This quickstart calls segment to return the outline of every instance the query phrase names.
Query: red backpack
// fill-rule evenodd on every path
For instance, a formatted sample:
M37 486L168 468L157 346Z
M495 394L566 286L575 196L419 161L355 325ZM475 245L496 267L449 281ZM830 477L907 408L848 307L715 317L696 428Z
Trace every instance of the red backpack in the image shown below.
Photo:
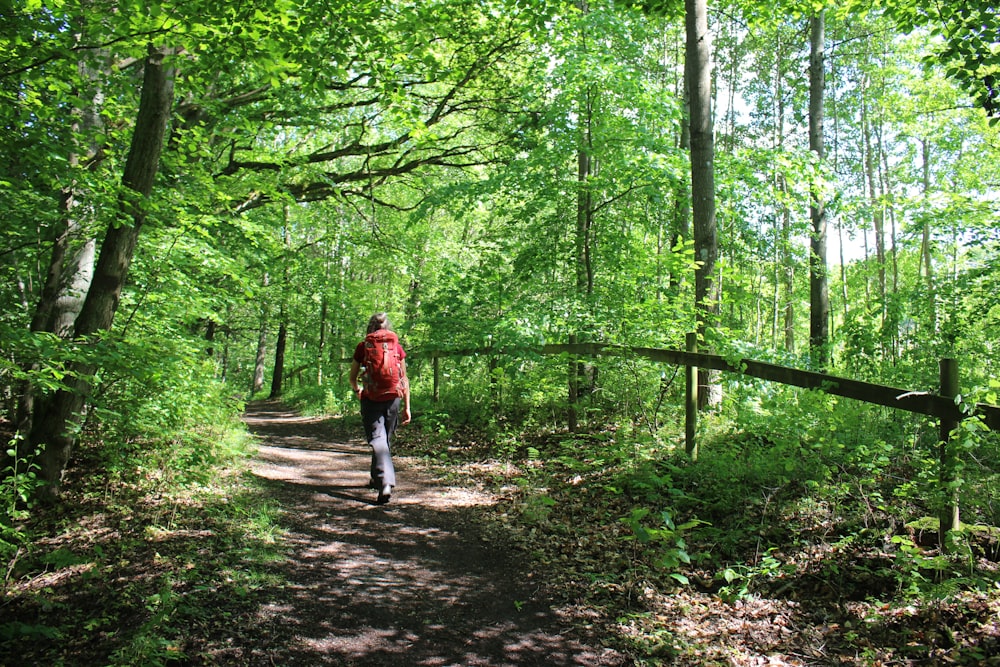
M401 395L400 388L402 377L401 358L399 352L397 335L391 331L382 329L366 335L364 342L364 352L362 364L365 369L363 377L365 391L369 400L382 401L390 400Z

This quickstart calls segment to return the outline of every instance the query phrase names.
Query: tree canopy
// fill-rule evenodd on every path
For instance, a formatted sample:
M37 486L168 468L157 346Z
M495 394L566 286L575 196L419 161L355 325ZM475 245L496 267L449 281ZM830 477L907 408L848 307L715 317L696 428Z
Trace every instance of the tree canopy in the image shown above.
M110 327L114 340L163 345L180 337L214 354L218 377L247 386L262 362L247 359L282 324L293 342L294 360L278 373L322 382L370 309L396 312L414 346L427 350L531 343L579 333L603 341L641 339L675 347L695 321L692 243L683 39L674 5L636 8L614 3L447 2L417 4L284 2L265 9L166 2L142 8L96 2L12 5L0 45L4 125L5 270L10 377L60 387L61 367L77 353L51 340L38 352L45 331L73 339L52 311L87 296L97 241L121 225L122 178L139 103L142 64L149 44L161 45L176 82L160 173L142 205L144 225L121 297L128 314ZM877 375L882 365L858 366L870 353L897 369L911 355L956 354L971 331L957 300L974 256L993 253L990 217L995 214L994 129L987 127L990 96L969 86L992 75L994 9L986 3L954 9L893 2L888 11L830 15L824 69L828 90L825 155L810 156L805 131L808 89L801 75L805 6L769 10L767 22L754 6L712 7L719 266L712 269L722 316L708 333L724 346L753 345L762 356L795 351L803 304L807 189L823 187L836 244L832 351L856 372ZM961 107L959 88L971 93L986 112Z

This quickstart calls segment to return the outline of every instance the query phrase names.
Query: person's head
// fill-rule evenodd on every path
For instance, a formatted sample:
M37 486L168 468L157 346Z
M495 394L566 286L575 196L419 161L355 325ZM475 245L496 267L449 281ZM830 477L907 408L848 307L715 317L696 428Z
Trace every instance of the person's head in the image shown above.
M390 325L387 314L384 311L373 314L368 323L367 333L373 333L381 329L390 329Z

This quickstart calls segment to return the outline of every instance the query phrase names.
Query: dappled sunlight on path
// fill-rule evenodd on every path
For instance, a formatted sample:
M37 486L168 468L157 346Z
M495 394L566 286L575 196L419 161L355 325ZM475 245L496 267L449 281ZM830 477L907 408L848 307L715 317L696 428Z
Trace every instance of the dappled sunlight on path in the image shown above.
M245 421L261 442L253 470L282 507L288 558L274 567L286 584L260 607L252 624L270 636L271 655L219 654L220 663L247 660L247 664L328 665L500 666L513 665L624 665L628 661L610 649L588 645L567 635L571 622L546 602L544 582L535 582L531 572L511 562L506 550L492 547L474 528L468 508L492 502L490 497L468 489L445 487L397 459L399 482L389 506L374 505L374 492L366 488L370 450L362 440L338 437L332 421L300 417L272 403L250 405Z

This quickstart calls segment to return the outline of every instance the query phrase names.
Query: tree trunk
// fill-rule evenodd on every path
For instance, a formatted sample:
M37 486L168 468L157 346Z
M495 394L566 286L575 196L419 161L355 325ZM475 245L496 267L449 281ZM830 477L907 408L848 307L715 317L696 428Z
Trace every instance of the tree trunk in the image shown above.
M317 386L323 386L324 375L323 370L325 359L325 354L328 324L328 296L324 293L321 298L319 329L319 337L316 356L317 368L317 374L316 378ZM327 280L329 277L329 272L327 272Z
M206 356L210 358L214 356L214 351L215 339L218 325L214 319L208 319L206 326L205 336L206 346Z
M778 344L777 340L779 321L779 314L782 310L781 303L781 246L780 242L781 234L779 226L776 223L773 229L773 243L772 266L773 271L772 280L771 303L770 344L773 349L778 349Z
M844 321L848 321L851 305L849 296L848 275L845 250L844 225L842 218L838 217L836 227L838 236L840 285ZM835 114L833 118L833 125L832 130L834 147L840 144L839 119L841 115ZM830 80L832 85L836 86L840 75L837 69L837 59L833 58L830 62L831 75ZM832 156L831 165L834 173L839 173L839 153L835 148ZM832 95L833 100L838 96L835 90Z
M782 344L785 350L794 352L795 301L794 296L794 254L792 248L791 211L787 203L788 186L786 177L779 165L775 165L773 178L774 188L779 195L775 197L774 252L773 256L774 268L771 337L772 346L778 348L778 333L780 328ZM774 54L775 59L773 76L774 92L774 127L773 150L779 153L785 149L784 121L786 110L783 74L785 59L785 47L780 31L776 35Z
M593 90L587 85L582 91L579 110L581 130L577 150L577 176L576 225L574 237L575 282L574 287L578 305L581 310L590 310L594 284L594 272L591 253L591 234L593 219L592 193L590 181L594 166L592 154ZM567 425L569 432L576 432L579 423L578 404L581 396L590 390L585 384L587 373L587 363L572 357L568 367L568 404ZM587 331L574 330L569 335L571 342L587 341ZM578 0L578 6L584 16L590 11L586 0ZM586 52L588 35L584 31L581 36L581 50Z
M883 203L882 209L889 222L888 259L891 269L891 281L887 287L888 293L893 301L898 294L899 282L899 271L897 245L896 243L897 231L896 213L891 203L893 198L887 154L882 143L882 129L880 126L877 138L878 153L882 159L880 163L880 198ZM895 306L890 313L888 301L885 308L891 325L887 328L889 351L893 365L897 362L899 355L899 310Z
M850 313L850 305L848 289L848 278L845 254L845 242L842 223L839 221L836 228L838 235L841 293L844 321L847 321Z
M692 207L695 258L698 263L695 273L695 297L699 336L703 339L706 331L713 323L719 308L713 278L718 250L716 230L714 175L714 143L711 101L711 43L706 0L685 0L686 44L685 72L690 98L690 115ZM699 401L704 408L711 396L719 394L710 388L712 382L707 374L699 371L699 384L705 387L699 390Z
M686 242L691 240L690 233L691 205L689 191L681 182L674 189L675 198L674 217L674 233L671 239L671 249L675 249L682 240ZM683 115L681 119L680 132L678 139L678 149L683 152L690 151L690 95L688 78L685 74L682 78ZM675 290L680 286L682 277L678 271L671 276L670 287Z
M173 99L174 71L163 63L168 51L151 47L146 61L140 102L133 136L122 179L124 188L119 200L119 216L121 224L113 224L106 232L93 278L75 325L74 336L85 338L111 328L146 213L144 205L152 190L159 163ZM40 477L46 483L43 493L50 498L57 497L63 473L70 457L86 399L92 388L92 377L97 368L91 364L75 364L71 388L35 400L35 413L28 441L32 449L41 448Z
M586 124L582 139L583 145L578 151L577 198L576 214L575 253L576 266L575 287L578 299L582 306L589 309L594 285L590 238L593 219L592 199L589 182L592 167L590 122L591 116L590 93L588 89L584 106L584 117ZM581 395L588 392L584 382L587 375L587 363L574 358L570 363L568 428L572 432L576 432L578 424L577 404ZM589 339L585 332L576 331L571 337L575 341L580 342Z
M578 176L576 247L576 288L579 295L585 297L592 295L594 284L594 276L591 253L591 232L593 220L592 197L590 190L589 179L592 172L592 162L590 154L591 146L591 136L589 126L584 135L584 147L578 151Z
M923 270L927 291L927 298L929 305L929 320L931 332L936 333L937 325L932 257L931 249L930 216L925 213L922 228L921 257L921 266ZM922 192L926 202L930 192L930 149L928 139L922 139L922 159L923 163L922 184Z
M880 201L879 190L877 183L875 149L873 145L870 115L866 103L862 103L862 126L865 174L869 192L869 203L871 207L876 251L876 257L878 276L878 294L884 324L887 291L886 270L886 250L884 212ZM862 96L862 101L867 100L868 96L866 91Z
M269 399L276 399L282 397L285 356L287 341L287 326L284 312L282 312L275 352L275 362L272 374L271 389Z
M219 371L219 379L225 385L228 381L229 377L230 345L232 337L230 328L228 326L223 328L224 339L221 358L218 365ZM228 306L226 310L226 317L224 321L228 322L232 322L232 306Z
M48 274L30 326L30 331L54 333L66 339L72 335L75 321L81 309L92 280L94 268L95 240L89 238L79 247L69 252L70 256L67 260L67 247L79 224L74 220L66 220L67 224L55 239ZM24 386L19 389L20 396L17 410L16 425L19 433L30 434L37 409L35 403L35 389L29 386ZM18 456L24 457L33 453L33 446L29 437L20 441Z
M263 390L266 358L266 348L269 319L269 305L266 290L269 284L269 274L265 272L262 279L262 289L260 320L258 334L258 343L256 352L254 370L251 387L251 396Z
M578 410L577 405L579 393L579 383L580 375L577 367L579 362L575 356L571 355L567 369L568 381L568 397L567 428L570 433L575 433L578 429ZM576 334L569 334L568 341L569 345L574 345L578 342Z
M281 298L279 309L279 329L275 352L275 364L272 370L272 378L270 396L271 400L282 397L285 359L287 346L288 322L287 289L291 283L290 270L290 264L292 251L290 226L291 210L287 204L282 209L283 215L282 240L285 251L282 259L283 271Z
M776 213L781 217L779 249L780 253L782 301L783 305L783 338L785 350L791 353L795 352L795 304L794 291L795 261L792 242L792 219L787 196L788 186L786 176L780 171L777 175L777 189L782 194L780 210ZM784 150L784 129L785 97L782 72L785 55L784 43L780 41L780 31L775 51L775 94L777 106L776 115L776 134L775 147L778 152Z
M86 235L86 220L94 207L80 205L84 194L79 191L74 180L62 190L60 201L61 214L59 224L52 238L52 249L48 268L29 328L33 332L49 332L65 338L70 336L93 277L96 240ZM104 125L101 113L104 103L104 93L101 87L97 70L84 59L77 66L83 89L75 92L80 99L89 99L90 109L78 108L71 113L73 134L89 138L100 133ZM68 164L72 170L82 167L95 172L103 161L103 148L94 142L85 147L74 147L68 157ZM34 389L26 384L19 388L19 402L15 419L18 432L22 434L30 433L34 411ZM18 456L25 457L32 453L27 439L21 439Z
M890 167L888 161L888 154L883 145L883 128L879 127L877 138L878 153L881 157L880 180L880 190L883 203L882 209L889 222L888 259L891 269L891 283L888 287L889 294L897 294L899 286L899 274L897 240L897 224L896 211L892 203L893 197Z
M263 389L266 358L267 322L264 315L262 314L258 335L258 344L255 359L255 363L251 386L251 395L255 395Z
M784 335L784 349L790 353L795 353L795 263L792 248L792 228L791 212L788 207L784 206L782 212L782 255L783 277L784 307L783 327ZM787 190L787 184L782 178L782 189Z
M821 369L827 368L830 360L829 319L829 301L827 267L827 224L821 174L817 174L811 197L810 212L812 227L810 250L810 348L815 365ZM825 156L823 132L824 98L825 79L824 72L824 59L825 25L824 14L821 10L810 21L810 67L809 134L810 148L816 155L821 165Z

